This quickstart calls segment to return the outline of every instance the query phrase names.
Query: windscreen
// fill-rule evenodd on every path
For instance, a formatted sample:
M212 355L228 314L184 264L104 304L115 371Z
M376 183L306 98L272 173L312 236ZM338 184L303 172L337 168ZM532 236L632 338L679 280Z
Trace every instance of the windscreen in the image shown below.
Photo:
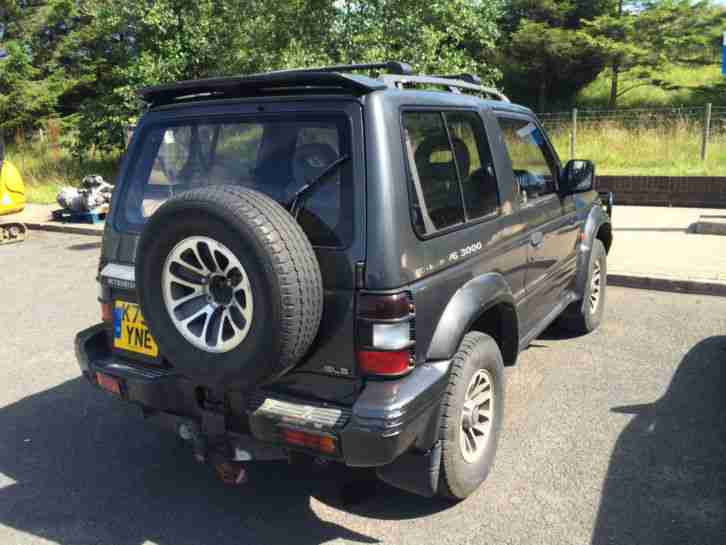
M251 188L266 194L288 208L302 187L320 178L302 198L298 220L314 246L344 247L351 240L353 211L352 160L339 161L342 156L350 157L350 128L346 117L332 115L304 117L290 115L264 118L208 118L147 125L142 131L127 176L123 208L123 221L129 226L139 228L167 198L189 189L217 185L231 185ZM340 166L330 168L337 160Z

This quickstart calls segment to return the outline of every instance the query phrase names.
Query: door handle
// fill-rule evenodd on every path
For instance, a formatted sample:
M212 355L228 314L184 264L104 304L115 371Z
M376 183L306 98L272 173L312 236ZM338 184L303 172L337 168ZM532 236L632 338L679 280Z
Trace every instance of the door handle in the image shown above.
M544 242L544 236L542 232L536 232L532 234L530 241L531 245L535 248L538 248L542 246Z

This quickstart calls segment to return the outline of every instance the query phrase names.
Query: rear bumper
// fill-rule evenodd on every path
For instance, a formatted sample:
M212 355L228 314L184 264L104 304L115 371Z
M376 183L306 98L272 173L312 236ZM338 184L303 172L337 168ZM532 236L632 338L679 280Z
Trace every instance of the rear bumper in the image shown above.
M449 361L429 363L418 367L406 377L389 381L367 381L353 406L343 406L292 397L269 389L259 390L248 396L227 392L226 409L216 414L201 407L198 398L199 385L172 370L136 364L114 356L109 349L108 332L102 323L78 333L76 340L76 354L83 376L97 388L97 371L121 380L121 399L140 406L149 414L154 414L173 427L185 422L192 422L203 435L225 436L230 439L248 434L261 444L284 446L279 439L281 426L332 434L339 439L340 452L334 457L352 467L379 467L389 464L405 453L414 450L424 452L430 449L438 438L440 402L447 384Z

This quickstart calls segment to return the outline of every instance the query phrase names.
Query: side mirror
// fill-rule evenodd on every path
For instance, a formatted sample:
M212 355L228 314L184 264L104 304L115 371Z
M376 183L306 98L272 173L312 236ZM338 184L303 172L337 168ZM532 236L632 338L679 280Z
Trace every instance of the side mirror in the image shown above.
M564 194L580 193L589 191L594 188L595 174L595 167L594 163L588 160L570 160L566 165L563 171L561 179L561 189Z

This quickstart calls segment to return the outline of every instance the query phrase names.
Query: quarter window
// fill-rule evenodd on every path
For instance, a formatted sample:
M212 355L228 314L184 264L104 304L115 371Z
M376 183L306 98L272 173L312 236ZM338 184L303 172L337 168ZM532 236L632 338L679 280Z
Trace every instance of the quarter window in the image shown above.
M419 234L425 235L494 213L498 210L499 199L490 150L478 115L473 112L416 112L404 112L403 118L405 145L409 166L414 228Z
M475 219L498 212L499 200L497 183L490 150L486 139L481 120L475 112L453 112L444 114L454 150L462 187L467 218Z
M453 154L441 114L434 112L406 112L404 118L406 147L414 190L414 225L423 234L442 229L464 222L465 218L461 193Z
M511 161L514 174L514 192L520 199L524 203L556 192L556 174L551 162L548 158L550 154L542 131L534 122L524 119L499 117L498 120Z

